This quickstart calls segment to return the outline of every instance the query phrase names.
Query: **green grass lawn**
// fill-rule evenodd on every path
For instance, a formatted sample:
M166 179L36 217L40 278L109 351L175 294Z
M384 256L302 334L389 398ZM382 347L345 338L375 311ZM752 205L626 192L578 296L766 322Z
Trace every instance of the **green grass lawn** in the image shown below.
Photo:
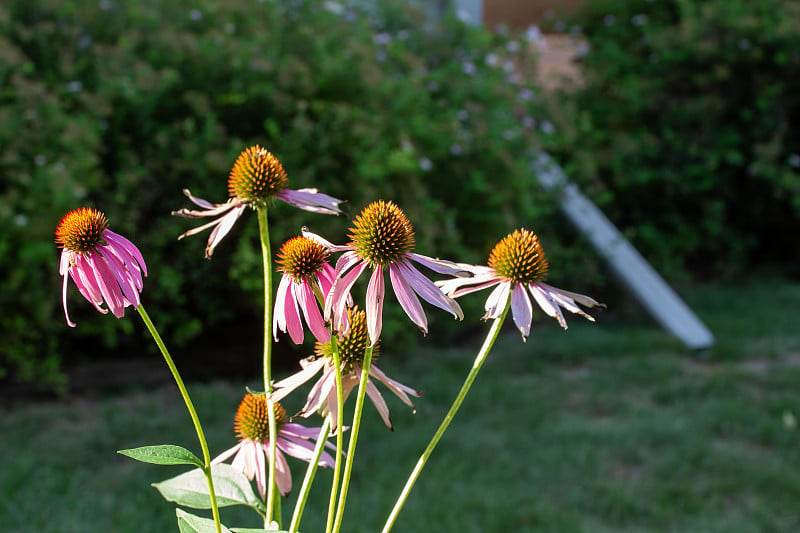
M726 288L703 286L687 290L684 296L717 336L717 347L703 358L689 356L679 343L643 319L619 321L610 311L595 324L570 316L570 330L560 331L553 320L541 323L526 344L511 330L501 338L460 412L420 480L395 527L397 532L610 531L743 532L800 531L800 321L800 284L778 283ZM181 472L181 468L145 465L115 454L116 449L170 442L198 450L190 422L174 387L134 391L110 397L21 405L3 413L0 422L0 532L176 532L174 510L149 484ZM387 393L396 431L385 429L371 406L367 409L344 527L348 533L377 532L418 455L453 398L475 355L471 348L442 350L422 349L384 354L377 363L392 377L425 391L415 415ZM190 386L214 454L233 445L232 418L245 384L214 383ZM305 532L320 532L331 474L321 471L302 525ZM257 516L248 509L223 509L223 521L230 526L258 526ZM299 487L304 465L294 460L295 488ZM291 511L292 497L284 505L285 516Z

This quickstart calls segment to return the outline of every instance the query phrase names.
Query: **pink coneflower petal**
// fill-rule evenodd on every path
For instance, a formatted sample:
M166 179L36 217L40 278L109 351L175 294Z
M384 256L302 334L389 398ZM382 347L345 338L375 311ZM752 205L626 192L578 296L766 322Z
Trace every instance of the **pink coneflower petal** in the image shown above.
M558 305L543 287L541 287L534 283L529 286L529 290L539 306L547 315L557 319L562 328L567 329L567 323Z
M291 492L292 484L292 479L288 463L284 454L279 452L275 456L276 461L275 468L276 473L275 476L275 481L281 495L285 497Z
M302 370L274 384L274 390L271 397L275 401L279 401L287 396L291 392L301 385L306 382L319 372L325 365L325 360L311 357L300 361Z
M498 318L502 312L508 299L511 286L511 282L504 281L499 284L490 294L485 303L485 309L486 313L484 316L485 319L491 319Z
M106 247L117 252L124 250L127 254L133 258L133 261L129 261L125 260L126 265L141 269L146 277L147 273L147 268L143 256L135 245L129 240L121 235L117 234L110 230L106 229L103 235L106 240L113 246Z
M592 321L595 319L589 315L582 312L573 302L577 302L587 307L604 307L604 304L598 302L592 298L587 296L557 288L541 282L538 284L554 297L559 303L564 302L564 307L574 313L581 314Z
M360 275L368 266L366 262L361 262L348 272L342 278L337 278L326 300L325 309L325 317L333 321L334 328L338 330L343 334L347 334L347 323L342 319L346 319L346 307L349 294L352 287Z
M466 276L470 274L470 272L464 268L464 265L450 261L433 258L412 252L407 254L407 258L419 263L429 269L441 274Z
M529 336L532 320L532 315L533 311L530 299L522 284L516 284L513 289L511 295L511 307L513 319L515 324L520 331L524 340Z
M390 278L394 292L401 306L411 320L425 333L427 333L427 319L421 304L412 289L411 289L396 265L389 266Z
M407 261L401 261L396 264L403 277L415 292L427 302L439 308L452 313L459 320L463 319L463 312L458 303L444 294L431 280L426 277Z
M316 213L337 215L342 213L338 206L342 202L334 197L320 193L314 188L303 188L305 189L293 190L286 189L274 195L278 198L294 206L307 211Z
M292 341L298 344L303 343L303 331L296 300L292 296L293 285L294 283L289 276L283 276L280 281L276 297L276 303L275 314L273 320L273 336L277 342L277 331L279 330L288 332Z
M405 403L407 406L414 408L414 404L410 399L407 394L417 397L421 396L421 393L388 377L384 372L374 365L370 366L370 375L374 377L380 381Z
M295 301L299 302L307 324L318 342L326 343L330 341L330 333L326 326L318 305L317 299L311 286L307 280L304 280L300 283L292 283L292 290Z
M107 263L97 252L92 252L86 256L86 260L91 272L95 275L96 285L102 295L105 302L109 309L115 317L120 318L124 315L124 311L125 303L116 280Z
M388 407L382 395L375 385L368 381L367 383L366 392L367 396L371 399L377 411L388 428L393 429Z
M232 456L240 450L242 445L241 443L237 443L236 445L223 452L217 456L214 460L212 460L210 464L213 465L218 464L223 462Z
M385 293L383 270L377 267L373 272L367 288L365 311L366 311L367 327L372 346L377 343L382 329L382 312Z

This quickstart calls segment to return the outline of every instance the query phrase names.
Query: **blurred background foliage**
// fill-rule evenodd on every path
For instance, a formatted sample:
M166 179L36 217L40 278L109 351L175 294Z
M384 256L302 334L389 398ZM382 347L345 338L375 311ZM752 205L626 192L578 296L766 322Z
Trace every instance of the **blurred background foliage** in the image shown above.
M2 371L17 380L63 385L62 363L140 352L152 345L134 319L117 321L97 313L70 287L71 316L79 325L71 331L64 322L53 232L62 216L84 204L105 211L112 229L138 244L150 268L142 299L171 347L193 347L225 339L222 354L258 343L263 278L254 217L244 217L210 262L202 258L206 234L178 242L176 236L198 223L169 216L171 211L188 205L183 188L211 201L226 201L228 171L241 149L257 143L275 152L288 171L291 188L312 187L348 201L351 218L373 199L393 199L415 224L419 253L466 262L484 263L492 246L516 226L536 227L553 259L574 253L556 233L563 231L553 205L536 186L523 154L535 144L541 105L532 97L536 91L518 72L529 71L535 58L526 42L467 25L450 16L437 23L403 2L380 3L380 8L314 1L197 0L120 2L109 0L11 0L0 5L0 217L5 231L0 234ZM343 243L349 219L318 216L280 204L269 210L273 249L306 226L334 242ZM416 342L421 337L409 323L386 319L384 341ZM216 336L206 328L245 323L254 327ZM443 325L441 342L456 334L452 318L436 317ZM468 314L476 320L483 313L478 303Z
M568 172L656 267L673 279L732 280L764 270L795 278L800 272L800 247L796 246L800 227L800 53L800 2L793 0L623 0L589 0L575 16L554 20L552 28L573 35L584 47L579 66L583 81L563 99L566 108L557 139L547 145Z
M195 224L168 214L188 204L181 189L218 203L227 199L226 176L239 151L256 142L275 152L288 171L291 188L312 187L348 201L351 218L375 198L395 200L415 224L419 253L466 262L484 262L492 246L515 227L530 227L539 233L550 258L553 283L588 293L606 274L591 251L558 214L557 204L540 190L527 162L532 149L545 148L658 270L674 282L696 279L733 281L765 271L797 277L800 254L794 240L800 229L800 86L800 2L780 0L592 0L573 16L554 20L550 30L568 32L582 45L581 82L544 93L534 81L538 33L473 27L450 15L438 22L400 0L352 3L325 1L194 0L121 2L109 0L10 0L0 5L0 179L0 267L2 274L0 371L9 379L63 386L62 363L149 351L151 343L135 323L99 315L71 289L69 295L76 330L65 327L53 232L64 213L87 204L105 212L113 229L138 244L151 270L142 299L170 345L190 361L200 346L221 345L223 364L260 339L261 270L254 216L245 216L210 261L203 259L205 234L178 243L175 237ZM269 210L274 249L305 225L334 242L344 242L349 219L311 215L283 204ZM451 342L482 314L480 301L464 301L469 324L457 324L444 314L432 313L431 342ZM411 325L389 316L384 325L384 350L405 351L421 338ZM397 306L385 307L399 318Z

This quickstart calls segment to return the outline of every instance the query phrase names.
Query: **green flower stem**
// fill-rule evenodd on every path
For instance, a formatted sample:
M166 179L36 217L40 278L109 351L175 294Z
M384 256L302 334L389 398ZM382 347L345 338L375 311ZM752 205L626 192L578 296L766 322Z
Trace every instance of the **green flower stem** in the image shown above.
M352 468L355 451L360 428L361 418L365 401L367 385L368 381L374 346L370 344L365 351L355 408L342 483L340 491L339 498L333 532L338 533L341 527Z
M420 457L415 467L411 473L384 526L381 533L388 533L393 526L396 519L416 481L442 436L452 421L464 400L498 336L510 306L510 297L502 313L494 322L483 344L474 361L473 365L452 405L426 448Z
M221 533L221 524L218 506L214 489L210 463L211 462L209 450L203 430L197 414L188 392L176 366L158 332L146 311L143 305L140 305L136 308L162 354L173 376L186 405L193 423L201 446L204 462L204 466L203 470L207 481L213 517L217 533Z
M325 417L324 423L320 429L313 457L308 466L294 509L289 528L289 533L297 533L299 525L307 500L310 490L319 462L322 452L327 441L330 430L330 417Z
M268 469L268 485L266 504L265 529L271 524L276 505L275 490L276 457L277 453L276 442L277 429L274 408L274 403L270 396L272 389L271 364L272 352L272 277L271 254L269 235L267 209L266 207L258 207L257 211L264 275L264 343L263 362L264 386L267 397L268 419L268 424L270 439Z
M333 331L331 336L332 348L332 354L335 371L335 379L337 399L336 426L336 454L333 478L329 502L328 514L326 524L326 533L331 533L335 514L339 479L341 474L341 461L343 446L343 431L344 405L341 364L336 336ZM328 416L334 416L330 412Z

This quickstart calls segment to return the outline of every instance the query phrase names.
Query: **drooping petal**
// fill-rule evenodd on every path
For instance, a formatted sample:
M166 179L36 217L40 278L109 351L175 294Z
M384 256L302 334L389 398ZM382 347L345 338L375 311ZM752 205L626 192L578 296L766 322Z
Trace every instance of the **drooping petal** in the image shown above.
M499 317L508 301L511 285L509 281L502 281L497 286L490 294L485 303L485 312L484 319L494 319Z
M297 302L297 290L298 284L293 280L289 280L289 292L292 294L287 296L284 309L286 321L286 327L292 341L296 344L301 344L304 339L303 329Z
M420 303L413 290L410 288L395 264L389 266L390 278L394 292L401 306L411 320L427 335L427 319Z
M218 464L223 462L239 451L242 445L241 442L223 452L213 459L210 464L213 465Z
M220 204L215 204L208 201L192 195L189 189L183 189L183 194L188 197L191 202L205 210L203 211L191 211L184 208L172 213L176 215L195 218L201 217L215 216L226 211L235 205L235 198L230 198L226 203Z
M97 284L96 278L92 272L91 268L86 259L82 254L74 254L71 259L74 264L69 269L70 274L80 293L100 312L105 314L109 311L102 306L103 302L103 296Z
M370 366L370 376L374 377L380 381L404 402L407 406L414 408L414 405L409 398L407 394L417 397L421 397L421 393L388 377L384 372L374 365Z
M524 341L529 337L532 320L532 305L524 286L520 283L516 283L511 294L511 306L512 316L515 324L520 331Z
M471 275L470 271L464 268L465 265L450 261L433 258L412 252L407 254L407 258L421 264L427 268L441 274L452 275L461 277Z
M330 342L330 333L327 328L324 321L320 310L318 301L308 280L304 279L297 288L296 294L299 296L299 303L305 319L312 333L319 342L325 344Z
M280 280L275 299L275 305L273 313L273 337L276 342L278 341L277 333L279 330L285 332L286 330L286 315L285 308L287 304L287 300L290 296L289 291L291 280L290 276L286 275L283 275Z
M598 302L592 298L584 295L568 291L554 287L544 283L539 283L543 288L560 294L586 307L595 307L606 308L605 304Z
M285 497L291 492L292 484L292 479L288 463L283 453L278 449L275 457L276 461L275 466L275 482L281 495Z
M346 316L346 306L350 295L350 291L355 282L360 275L368 266L366 262L362 262L341 278L337 278L334 283L329 296L326 300L325 313L324 315L327 320L332 320L335 329L346 335L349 328Z
M118 256L111 251L109 246L100 246L98 249L101 256L105 261L113 275L124 297L125 305L130 304L135 308L139 306L140 302L139 293L137 289L136 283L130 270L128 270Z
M86 255L87 262L96 281L96 285L99 289L107 306L115 317L120 318L124 315L125 301L119 286L113 274L107 264L97 252L93 251Z
M133 257L138 265L144 273L145 277L147 274L147 268L143 257L137 247L129 240L121 235L115 233L110 230L106 229L103 234L103 238L108 242L114 245L115 248L124 250ZM129 261L125 261L127 266L128 262Z
M351 268L359 263L364 261L356 252L351 250L344 253L337 261L335 268L335 276L342 276Z
M59 272L63 277L62 296L63 307L66 321L69 327L76 327L76 323L72 322L68 314L67 305L67 293L68 279L70 264L70 253L66 250L62 250L60 259Z
M335 412L334 408L330 408L330 399L332 395L335 399L335 372L332 366L326 365L322 376L314 385L309 393L306 403L299 414L306 418L319 411L323 408L323 404L327 404L331 411ZM335 426L335 415L332 420Z
M397 265L403 277L408 283L410 287L426 301L431 304L444 310L452 313L456 319L462 320L464 316L460 305L454 300L443 293L431 280L426 277L407 261L398 261Z
M213 254L216 247L219 243L230 231L238 219L245 211L246 205L242 204L234 208L220 219L219 218L218 224L212 231L209 237L205 252L205 257L210 259Z
M368 332L373 347L377 342L382 329L382 312L385 293L383 272L382 268L378 267L374 270L367 288L365 308Z
M366 387L366 394L371 400L386 426L391 430L393 430L393 428L388 407L382 395L375 385L370 381L368 381Z
M313 459L314 455L315 442L313 441L288 435L281 429L280 436L277 440L277 445L282 451L291 456L309 463Z
M306 382L319 372L325 366L325 360L321 358L317 359L311 358L312 360L298 372L284 379L277 382L273 385L273 392L271 398L275 401L280 401L302 384Z
M457 298L467 294L487 288L499 282L500 278L496 273L492 272L466 278L455 278L436 281L435 284L446 294L452 298Z
M534 283L529 285L529 290L539 306L547 315L557 319L562 328L567 329L568 326L559 306L553 299L549 292L545 290L536 283Z
M257 486L262 499L265 499L267 490L267 470L269 458L269 442L264 443L254 442L252 446L248 446L252 451L252 465L251 467L254 471Z
M284 189L274 196L294 206L307 211L316 213L325 214L337 215L342 213L338 206L342 201L326 194L319 193L317 189L313 188L306 188L297 190Z
M330 252L335 252L350 251L354 249L354 246L342 245L335 245L329 241L317 234L309 231L307 227L303 227L301 230L301 234L305 237L319 243L324 247Z

